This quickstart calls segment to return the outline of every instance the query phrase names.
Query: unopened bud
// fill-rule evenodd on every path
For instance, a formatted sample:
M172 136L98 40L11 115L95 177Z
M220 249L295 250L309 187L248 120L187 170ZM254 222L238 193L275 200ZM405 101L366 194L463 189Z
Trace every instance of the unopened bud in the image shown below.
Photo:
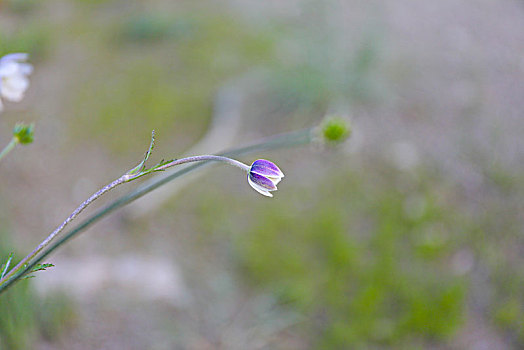
M13 137L16 139L18 143L23 144L29 144L33 142L34 136L34 124L17 123L13 129Z
M321 135L323 140L327 143L340 143L346 140L351 134L352 129L349 120L343 117L335 115L327 116L321 124Z

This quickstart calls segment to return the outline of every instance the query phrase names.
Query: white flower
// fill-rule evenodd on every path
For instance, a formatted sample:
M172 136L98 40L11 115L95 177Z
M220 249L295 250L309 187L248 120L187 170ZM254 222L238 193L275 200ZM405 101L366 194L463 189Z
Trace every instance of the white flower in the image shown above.
M28 75L32 73L33 67L29 64L24 62L28 59L28 54L24 53L13 53L5 56L0 59L0 97L10 101L19 102L22 98L29 85ZM2 102L0 98L0 112L3 108Z

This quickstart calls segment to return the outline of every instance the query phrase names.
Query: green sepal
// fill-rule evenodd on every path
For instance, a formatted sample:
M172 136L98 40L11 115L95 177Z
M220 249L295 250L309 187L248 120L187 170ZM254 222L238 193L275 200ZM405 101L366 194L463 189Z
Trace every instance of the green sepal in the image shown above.
M13 136L17 141L17 143L24 144L29 144L33 142L34 138L34 124L17 123L13 129Z

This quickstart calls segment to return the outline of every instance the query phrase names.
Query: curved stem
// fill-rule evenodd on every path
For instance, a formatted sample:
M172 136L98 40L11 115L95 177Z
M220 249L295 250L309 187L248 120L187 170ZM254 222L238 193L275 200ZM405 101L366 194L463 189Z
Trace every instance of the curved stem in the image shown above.
M0 280L0 285L7 280L12 276L32 259L41 252L44 248L48 246L53 239L64 229L66 225L76 218L87 206L107 192L126 181L128 175L124 175L104 187L92 195L86 200L69 215L63 223L59 226L47 237L28 255L24 258Z
M47 237L28 255L24 258L0 280L0 285L4 282L9 279L19 270L42 251L65 227L69 223L73 220L90 204L101 196L119 185L136 179L152 172L146 171L135 175L126 174L107 185L95 193L86 200L69 215L63 223L59 226ZM208 161L221 161L240 168L245 171L249 171L250 167L243 163L227 157L211 155L203 155L199 156L194 156L175 160L156 168L152 168L153 171L161 171L177 165L191 162Z
M14 137L13 137L6 147L0 152L0 160L6 156L10 151L12 151L17 144L18 143L18 139Z
M203 161L202 163L193 165L177 171L152 183L143 186L131 192L120 197L85 220L48 246L47 249L36 254L30 259L24 259L25 263L18 263L16 271L13 268L9 273L10 277L6 276L0 280L0 294L6 290L22 277L29 272L43 259L56 249L99 220L116 210L126 205L169 182L204 165L208 161L213 160L224 161L245 170L250 167L244 164L226 157L243 155L257 151L276 149L296 146L308 144L312 141L312 128L276 135L262 142L245 147L238 148L224 153L220 156L202 156L190 157L174 161L180 164L192 161ZM126 174L119 179L124 178L123 183L137 178L137 175L130 175ZM99 192L112 185L111 184L98 191ZM110 189L116 187L116 185L103 192L107 192ZM206 160L199 157L208 157Z
M236 160L227 157L214 155L202 155L198 156L195 156L179 159L174 160L170 162L155 169L159 171L167 169L176 165L192 162L203 161L221 161L237 167L247 172L251 171L250 170L250 166Z

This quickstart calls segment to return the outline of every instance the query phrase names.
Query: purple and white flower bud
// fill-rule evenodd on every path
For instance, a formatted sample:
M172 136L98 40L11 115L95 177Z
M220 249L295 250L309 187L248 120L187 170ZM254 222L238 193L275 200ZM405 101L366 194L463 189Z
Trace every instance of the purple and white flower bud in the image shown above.
M284 176L283 172L273 163L267 160L260 159L253 162L248 173L248 182L252 188L261 194L270 197L274 196L269 192L277 190L277 185L281 180Z

